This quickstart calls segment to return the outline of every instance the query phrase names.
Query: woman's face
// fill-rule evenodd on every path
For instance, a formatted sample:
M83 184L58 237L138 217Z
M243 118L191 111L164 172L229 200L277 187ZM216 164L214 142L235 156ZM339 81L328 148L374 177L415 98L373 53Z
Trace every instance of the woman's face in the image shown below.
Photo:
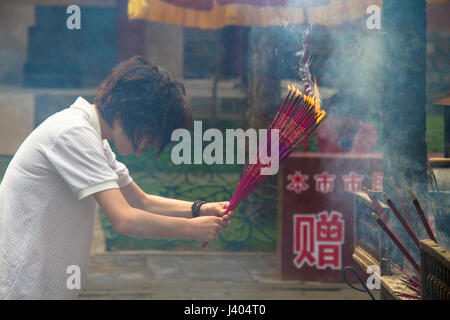
M120 122L118 119L116 119L112 128L112 139L114 142L115 147L117 151L120 155L125 156L132 154L135 154L137 157L141 155L143 150L148 144L148 139L144 138L139 144L135 151L133 144L130 138L126 135Z

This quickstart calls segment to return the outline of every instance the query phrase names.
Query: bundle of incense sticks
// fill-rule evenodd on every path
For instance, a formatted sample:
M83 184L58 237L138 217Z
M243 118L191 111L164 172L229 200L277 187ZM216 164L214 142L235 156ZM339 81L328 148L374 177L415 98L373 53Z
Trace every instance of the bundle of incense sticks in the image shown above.
M314 89L314 97L304 94L293 86L288 86L289 92L268 129L265 143L260 143L260 150L253 157L246 169L234 193L227 209L224 215L233 210L259 185L264 181L267 175L261 174L261 170L267 166L258 161L258 155L267 154L267 150L272 150L271 145L273 129L278 131L278 140L279 148L278 156L275 155L277 161L280 163L286 159L319 125L326 117L326 112L320 108L320 99L316 80L314 79L315 84ZM205 247L208 242L204 242L201 246Z

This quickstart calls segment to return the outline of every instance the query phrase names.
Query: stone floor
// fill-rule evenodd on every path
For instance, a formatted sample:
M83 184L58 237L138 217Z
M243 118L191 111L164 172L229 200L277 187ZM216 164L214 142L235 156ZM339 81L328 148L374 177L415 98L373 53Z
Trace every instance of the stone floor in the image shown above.
M276 300L309 299L321 300L325 299L354 300L365 300L370 299L367 293L359 292L351 288L344 283L328 283L293 281L280 281L277 273L276 258L275 253L246 253L212 252L154 251L125 251L105 252L102 232L97 227L96 231L88 277L79 298L84 299L162 299L166 300L191 299L257 300L272 299ZM373 292L376 298L379 292Z

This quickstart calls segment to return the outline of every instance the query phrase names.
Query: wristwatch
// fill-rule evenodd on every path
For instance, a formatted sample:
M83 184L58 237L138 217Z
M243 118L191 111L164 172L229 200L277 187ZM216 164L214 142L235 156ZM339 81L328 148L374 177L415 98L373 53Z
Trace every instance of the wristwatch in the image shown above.
M206 201L196 200L193 204L191 208L192 212L192 217L195 218L200 216L200 208L204 203L205 205Z

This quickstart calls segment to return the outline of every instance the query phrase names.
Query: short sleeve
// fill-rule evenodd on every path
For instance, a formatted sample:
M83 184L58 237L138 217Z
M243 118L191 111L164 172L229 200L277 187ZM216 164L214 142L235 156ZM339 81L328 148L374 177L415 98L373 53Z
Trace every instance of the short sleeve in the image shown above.
M56 138L53 144L46 151L46 157L58 173L80 200L97 192L109 189L119 188L117 174L108 164L101 141L96 133L92 128L80 126L68 129L60 134Z
M116 160L116 156L114 152L112 151L110 146L107 140L103 140L103 144L106 158L110 167L114 170L118 177L118 183L119 187L123 187L127 185L133 181L130 175L129 176L129 171L127 167L122 163Z

